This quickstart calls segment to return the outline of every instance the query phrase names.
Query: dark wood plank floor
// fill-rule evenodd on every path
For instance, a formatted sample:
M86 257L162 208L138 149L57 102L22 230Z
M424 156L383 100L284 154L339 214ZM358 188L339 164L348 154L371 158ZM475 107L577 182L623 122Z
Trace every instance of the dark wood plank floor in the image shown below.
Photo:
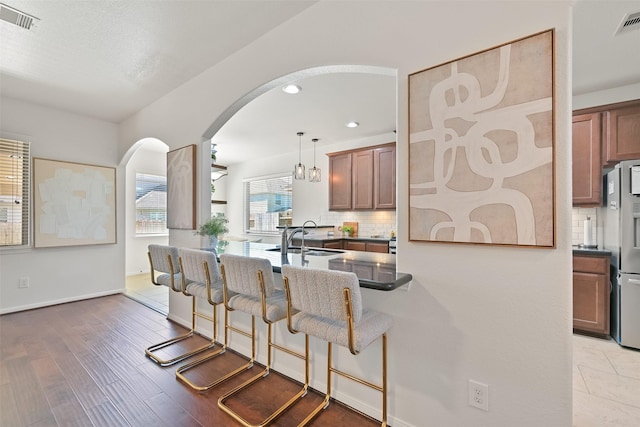
M220 395L259 371L257 366L203 394L196 393L175 379L175 367L161 368L144 355L144 348L182 332L183 328L169 321L162 315L122 295L115 295L0 316L0 427L32 426L234 426L236 422L217 407L217 401ZM228 402L250 422L258 422L272 409L298 390L299 384L277 374L271 374L252 389ZM380 424L334 401L314 422L313 426L374 426ZM311 392L273 424L277 426L295 426L323 399L318 393ZM228 352L194 371L193 376L212 375L242 363L240 356ZM198 337L195 344L203 344L204 340Z

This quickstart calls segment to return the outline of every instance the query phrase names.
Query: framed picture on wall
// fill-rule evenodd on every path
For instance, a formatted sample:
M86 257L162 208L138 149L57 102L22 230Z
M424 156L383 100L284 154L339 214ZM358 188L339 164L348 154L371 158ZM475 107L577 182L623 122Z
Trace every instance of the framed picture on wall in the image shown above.
M167 152L167 228L172 229L195 229L196 223L196 145L191 145Z
M409 240L416 241L545 247L555 247L554 84L554 31L549 30L409 75Z
M38 158L33 158L33 184L34 244L35 248L83 245L116 244L116 168Z

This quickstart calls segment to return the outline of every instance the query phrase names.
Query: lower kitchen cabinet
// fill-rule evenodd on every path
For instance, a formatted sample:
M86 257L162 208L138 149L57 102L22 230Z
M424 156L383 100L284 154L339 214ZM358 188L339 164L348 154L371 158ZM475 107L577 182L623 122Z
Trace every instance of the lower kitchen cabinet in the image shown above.
M336 249L343 249L343 242L340 238L340 240L331 241L327 241L323 242L323 248Z
M366 242L362 241L345 240L344 243L344 249L347 250L362 251L366 251Z
M609 256L591 256L573 255L573 326L574 330L608 336L610 328L610 293L611 289L609 269Z

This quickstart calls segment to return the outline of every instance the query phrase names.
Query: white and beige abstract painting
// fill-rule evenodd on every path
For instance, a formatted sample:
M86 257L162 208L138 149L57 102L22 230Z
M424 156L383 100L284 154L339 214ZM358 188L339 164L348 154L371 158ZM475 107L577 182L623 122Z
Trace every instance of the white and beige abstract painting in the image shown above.
M196 197L195 193L196 163L196 145L191 145L167 152L167 228L172 229L195 229L196 215Z
M424 241L550 247L555 247L554 182L554 128L553 29L544 32L409 75L409 240Z

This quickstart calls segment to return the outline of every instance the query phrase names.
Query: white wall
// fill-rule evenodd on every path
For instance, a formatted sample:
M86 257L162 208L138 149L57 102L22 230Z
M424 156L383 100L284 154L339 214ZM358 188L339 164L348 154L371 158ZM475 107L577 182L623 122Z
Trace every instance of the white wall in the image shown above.
M572 110L576 110L586 108L604 105L620 102L640 99L640 84L634 84L621 87L584 94L578 95L573 98Z
M126 207L126 262L125 267L126 275L139 274L150 270L147 252L148 244L168 244L169 239L168 235L136 236L135 224L136 220L136 208L135 204L136 194L136 173L141 173L166 176L166 152L169 148L165 146L161 152L156 146L164 144L156 140L144 142L136 148L126 165L125 203Z
M0 258L0 312L4 313L90 297L120 292L124 287L124 211L123 172L117 169L117 244L51 248L27 249L16 251L2 250ZM2 132L23 135L31 144L31 152L34 157L92 164L117 168L117 125L4 97L0 100L0 124ZM18 289L18 277L30 277L30 288Z
M121 125L121 155L134 141L152 134L174 147L198 141L210 124L238 99L267 82L296 71L322 65L343 64L375 65L398 70L398 220L399 226L398 269L414 274L414 282L409 292L365 292L365 303L394 316L395 324L389 337L390 419L391 425L486 426L571 426L571 215L570 132L571 102L570 36L570 1L390 2L320 2L148 107ZM411 73L550 28L555 28L556 106L556 201L557 249L541 249L419 243L406 241L407 231L407 76ZM471 378L490 385L490 412L484 412L467 406L467 381ZM375 369L375 357L364 353L357 362L365 370ZM172 300L172 316L186 318L187 307ZM268 160L289 165L296 161L289 153ZM184 233L171 234L171 242L186 242ZM255 175L266 173L267 165L256 165ZM377 400L363 398L365 405L377 407ZM229 186L229 200L240 189ZM229 205L230 216L239 214Z

